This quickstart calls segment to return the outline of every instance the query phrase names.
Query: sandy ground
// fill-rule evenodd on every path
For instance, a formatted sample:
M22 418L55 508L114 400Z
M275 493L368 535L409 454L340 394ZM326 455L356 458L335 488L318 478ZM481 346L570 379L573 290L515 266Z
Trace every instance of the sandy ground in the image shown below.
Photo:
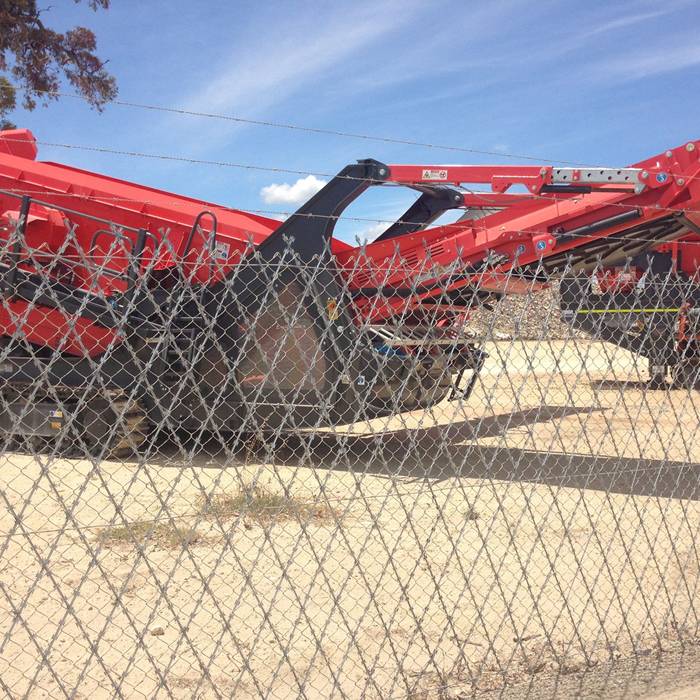
M274 451L226 453L211 443L191 454L170 445L146 462L91 462L5 453L0 460L0 547L0 687L11 697L151 697L394 698L470 697L512 684L531 683L694 644L698 633L700 559L696 546L700 512L699 439L700 391L646 391L643 371L628 354L597 342L504 343L489 346L491 357L471 401L295 438ZM203 518L196 507L202 494L230 493L251 484L332 506L331 518L281 519L261 524L246 512L230 518ZM197 541L170 547L160 538L100 544L103 528L146 520L196 529Z

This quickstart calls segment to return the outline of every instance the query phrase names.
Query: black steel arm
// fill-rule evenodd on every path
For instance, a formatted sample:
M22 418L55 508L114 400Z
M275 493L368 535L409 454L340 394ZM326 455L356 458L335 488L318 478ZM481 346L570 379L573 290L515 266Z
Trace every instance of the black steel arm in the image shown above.
M434 187L426 190L406 211L399 219L374 240L378 241L390 239L408 233L423 230L443 213L448 210L460 207L464 202L464 196L459 190L447 187Z
M372 185L382 184L389 176L390 172L387 165L372 159L366 159L347 166L335 176L317 193L304 204L259 245L250 251L248 266L244 263L238 266L234 274L233 289L244 297L256 296L261 288L269 284L269 280L261 272L260 263L276 261L279 265L285 259L292 265L304 264L330 253L330 241L338 218L349 205ZM211 297L215 300L218 291L215 284L211 289Z

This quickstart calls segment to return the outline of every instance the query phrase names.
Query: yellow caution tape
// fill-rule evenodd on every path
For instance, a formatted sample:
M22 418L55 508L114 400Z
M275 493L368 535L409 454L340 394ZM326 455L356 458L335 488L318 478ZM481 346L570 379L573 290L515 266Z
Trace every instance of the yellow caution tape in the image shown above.
M576 311L579 314L596 314L619 313L676 313L680 311L680 308L650 308L648 309L589 309Z

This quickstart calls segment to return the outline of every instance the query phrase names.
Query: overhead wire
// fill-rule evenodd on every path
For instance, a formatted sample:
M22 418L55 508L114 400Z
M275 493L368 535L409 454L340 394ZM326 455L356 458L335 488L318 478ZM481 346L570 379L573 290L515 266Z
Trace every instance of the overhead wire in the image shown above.
M322 135L329 135L346 138L383 143L412 146L432 149L509 158L587 167L597 167L599 166L573 161L566 161L525 154L515 154L505 151L425 142L404 138L383 136L301 125L285 122L250 118L237 115L210 112L123 100L113 100L108 104L171 114L219 120L249 125L290 130ZM81 100L87 102L87 98L79 94L45 90L31 90L31 92L45 93L49 96ZM16 85L12 85L13 89L25 92L29 89Z
M492 156L496 157L590 168L603 167L598 163L594 163L556 159L536 155L511 153L505 150L484 149L446 144L431 143L411 139L376 135L295 124L287 122L257 119L230 114L226 114L152 104L148 103L117 99L108 103L114 105L178 115L212 119L263 127L274 128L369 141L419 147L440 150ZM183 158L186 162L269 170L294 174L319 174L311 172L286 169L264 168L260 166L246 165L190 158ZM48 96L72 99L88 102L87 98L80 94L53 90L30 90L26 87L12 84L12 89L19 91L37 93L44 93ZM180 159L169 156L146 154L138 154L145 157L172 159ZM70 145L39 142L49 146L64 147L80 147ZM618 169L630 166L607 166L607 168ZM90 150L104 150L104 152L117 152L96 148Z
M220 120L243 124L296 131L376 142L419 147L432 149L491 156L495 157L588 168L606 167L612 169L621 169L631 166L609 165L603 166L599 163L566 160L521 153L512 153L505 150L483 149L472 147L433 143L398 137L391 137L302 125L279 121L256 119L237 115L217 113L124 100L112 100L110 104L126 107L179 115ZM44 90L31 92L44 92L51 96L88 101L84 96L74 93ZM259 166L248 166L223 162L188 159L188 161L257 169L265 169ZM312 172L280 169L279 171L295 174L318 174ZM11 85L15 90L28 91L23 86ZM56 146L60 145L47 142L43 145ZM700 179L700 176L690 176L689 179ZM166 158L168 156L147 156Z
M210 205L232 210L243 215L250 214L262 215L274 218L281 216L305 216L316 219L323 218L339 221L353 221L363 223L390 224L415 223L404 219L391 219L351 216L346 214L332 215L301 213L294 211L263 209L239 209L202 201L203 206ZM640 209L656 212L665 212L675 214L687 213L700 214L700 210L687 208L661 207L657 205L627 204L620 202L606 202L604 206L630 210ZM356 180L366 180L366 178L332 175L307 171L276 169L254 165L222 163L213 164L262 170L273 170L277 172L292 172L296 174L319 175L326 177L345 177ZM86 196L82 194L57 192L44 193L22 188L1 188L6 192L13 192L17 196L30 195L61 197L71 197L84 200ZM142 204L157 203L146 198L133 198L121 196L95 195L94 200L101 202L128 202ZM556 204L557 200L549 196L529 193L523 195L523 201L530 199L541 200L550 205ZM490 193L462 187L469 192L485 200L485 204L501 208L497 202L489 200ZM659 244L657 239L634 236L617 235L617 239ZM552 233L548 229L526 228L518 229L517 233L546 234ZM469 226L477 230L488 230L490 227L480 223L481 219L471 220ZM600 236L585 233L571 234L566 234L581 239L598 240ZM140 157L144 155L135 152L117 151L109 151L131 157ZM378 184L404 187L403 183L386 183L380 180ZM438 224L430 229L445 228L458 222L447 224ZM174 199L169 202L173 204L182 203L182 199ZM178 156L161 156L164 158L178 160ZM81 146L64 145L68 148L82 148ZM104 223L111 223L106 218Z
M367 178L306 170L196 158L171 154L156 154L94 146L37 140L33 142L43 146L109 154L137 158L182 162L192 164L234 168L248 170L329 178L334 177L367 181ZM247 123L314 131L302 126L256 120L250 120L240 117L195 112L122 101L123 105L166 111L242 121ZM614 202L609 202L605 205L625 209L647 209L657 211L696 213L700 215L700 210L686 209ZM353 217L346 215L333 216L325 215L329 219L381 224L412 223L401 220L364 217ZM260 209L237 210L244 214L271 215L276 218L280 216L290 216L296 212ZM386 141L390 139L346 132L335 132L331 130L317 130L323 133L331 133L337 135ZM557 200L549 196L527 192L528 199L541 199L553 205ZM493 153L476 149L445 146L446 149L480 153ZM483 198L488 202L489 193L462 187L471 193ZM629 240L659 244L658 240L632 236ZM400 187L405 185L401 183L384 182L384 180L374 181L370 179L371 183ZM521 156L499 152L497 155L535 160L535 156ZM520 232L534 234L551 232L529 228ZM597 239L601 237L588 234L574 234L575 237ZM429 146L416 141L396 140L410 145ZM489 227L479 225L475 220L471 225L477 229L484 230ZM67 93L55 93L61 95L80 99L80 96ZM114 198L114 200L133 201L128 198ZM625 236L618 236L618 240L627 240ZM108 200L107 196L98 198L103 201ZM148 202L139 198L139 204ZM699 176L687 176L689 180ZM433 144L433 148L444 148ZM324 215L314 215L316 219ZM28 191L24 194L36 194ZM71 196L67 193L60 196Z

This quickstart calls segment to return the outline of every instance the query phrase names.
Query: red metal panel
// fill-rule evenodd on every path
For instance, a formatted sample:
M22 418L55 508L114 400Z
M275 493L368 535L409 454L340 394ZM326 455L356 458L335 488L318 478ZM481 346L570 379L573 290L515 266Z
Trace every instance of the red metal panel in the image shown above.
M635 226L651 223L675 211L700 210L700 142L691 142L619 171L554 168L550 165L389 165L388 181L411 186L476 183L491 185L492 193L466 192L464 206L487 211L487 215L371 243L360 249L334 239L331 249L352 290L390 286L401 287L426 286L460 270L464 273L449 285L452 290L467 285L505 293L522 292L509 276L509 270L629 229L627 221L595 229L596 222L613 219L622 212L639 212ZM71 283L86 289L100 288L107 293L124 288L123 280L95 272L95 266L108 264L115 272L126 272L129 256L123 251L113 252L114 240L104 235L92 246L95 233L106 226L104 220L125 228L124 233L133 242L138 228L152 233L143 262L158 269L169 267L179 255L197 215L206 209L218 218L216 265L211 267L205 241L209 220L203 220L204 234L196 235L184 265L192 281L209 284L232 272L244 253L260 243L280 224L275 220L59 164L35 161L36 146L31 132L20 130L0 134L0 236L6 236L20 204L16 195L28 194L46 204L31 204L26 243L48 257L59 255L74 264L70 267ZM443 291L437 288L404 298L358 298L355 309L361 318L377 321L418 305ZM37 317L37 340L57 348L66 320L48 312L43 322ZM567 184L595 182L595 191L554 191L563 177ZM89 352L100 352L113 338L95 329ZM688 247L684 267L700 265L694 247ZM83 353L78 340L68 340L68 352ZM515 185L524 186L530 194L505 193ZM586 236L566 232L592 229ZM79 326L87 338L89 327ZM158 244L167 240L170 250ZM5 319L6 333L12 325Z

